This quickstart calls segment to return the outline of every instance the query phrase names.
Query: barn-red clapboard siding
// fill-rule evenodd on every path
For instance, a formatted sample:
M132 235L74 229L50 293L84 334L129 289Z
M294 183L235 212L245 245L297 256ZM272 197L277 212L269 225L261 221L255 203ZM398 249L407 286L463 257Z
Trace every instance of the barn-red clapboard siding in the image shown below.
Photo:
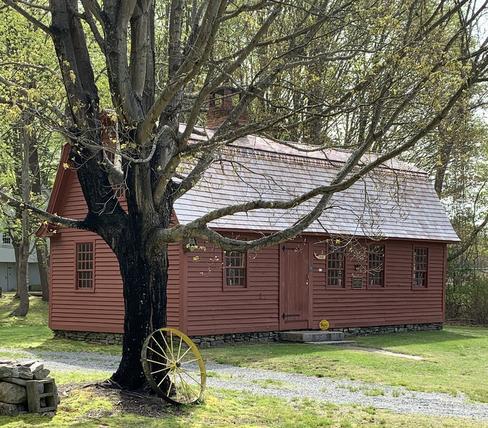
M324 245L324 237L305 236L293 242L305 242L308 248L310 272L309 277L309 319L305 325L288 325L282 321L283 308L280 304L280 246L274 246L248 255L248 287L230 290L223 288L222 250L201 242L202 250L186 254L188 267L187 300L188 323L187 328L190 335L199 335L242 332L286 330L292 328L318 328L319 320L328 319L333 328L338 328L444 322L443 294L445 277L445 258L446 244L420 241L386 240L382 242L385 246L385 286L380 288L365 287L361 289L352 289L351 280L356 262L350 253L346 253L346 283L344 288L335 288L326 286L326 262L314 256L315 250ZM428 288L414 288L412 282L413 246L429 247ZM289 273L283 265L283 275Z
M378 288L369 287L354 252L346 252L345 272L346 281L343 289L327 286L326 259L319 254L325 252L325 235L306 234L289 243L247 253L247 276L246 287L224 286L222 250L205 242L198 242L198 251L184 251L181 244L170 244L170 266L168 292L168 324L179 327L191 335L201 335L284 330L288 329L317 328L320 320L327 319L333 328L338 328L442 322L444 318L444 294L447 242L388 239L383 241L385 248L385 286ZM60 229L51 236L51 291L49 325L53 330L64 330L119 333L123 331L124 305L118 263L112 251L101 238L91 232L69 229ZM82 219L86 213L86 205L75 171L63 168L62 163L68 152L65 148L49 210L67 217ZM75 285L75 254L76 242L93 242L95 247L95 278L93 290L78 290ZM412 284L413 250L416 245L428 248L428 287L415 289ZM363 277L365 286L359 290L352 287L352 277ZM245 235L250 238L259 236L245 230L235 231L241 238ZM289 289L291 282L304 282L297 289ZM286 253L295 249L300 254ZM292 276L297 281L288 281Z
M124 307L122 292L122 284L117 260L113 252L103 240L96 234L86 231L70 229L63 229L51 236L51 293L49 317L50 328L57 330L66 330L121 333L123 329ZM90 242L95 242L95 285L93 290L81 290L75 288L75 246L77 242ZM85 201L75 172L67 170L63 181L65 190L58 200L59 206L58 214L76 219L82 219L86 214L87 210ZM179 315L180 287L180 260L181 246L173 243L170 247L171 266L169 272L168 299L168 324L178 326Z
M199 251L185 253L187 267L186 302L185 308L187 321L186 328L189 334L193 335L269 331L277 330L279 321L279 263L277 247L266 248L256 253L249 252L247 259L247 284L245 288L237 287L233 288L224 286L223 279L222 258L222 250L214 246L201 242Z

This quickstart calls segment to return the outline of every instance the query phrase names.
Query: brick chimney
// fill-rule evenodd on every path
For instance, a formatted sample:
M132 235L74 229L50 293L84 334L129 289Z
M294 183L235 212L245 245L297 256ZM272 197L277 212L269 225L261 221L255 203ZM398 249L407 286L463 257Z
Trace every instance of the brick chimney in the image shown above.
M228 86L222 86L213 91L209 96L207 119L207 128L218 128L227 118L239 101L241 94L240 90L236 88ZM240 115L237 121L237 125L242 125L248 122L248 116L246 111Z

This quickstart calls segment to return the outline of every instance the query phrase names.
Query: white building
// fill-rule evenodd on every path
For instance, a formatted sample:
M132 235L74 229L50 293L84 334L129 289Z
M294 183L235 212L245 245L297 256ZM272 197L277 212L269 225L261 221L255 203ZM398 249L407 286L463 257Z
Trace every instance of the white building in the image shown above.
M0 288L4 291L12 291L16 290L16 272L15 255L10 236L4 232L0 232ZM29 257L29 267L30 289L33 290L40 290L40 279L37 261L37 256L34 248Z

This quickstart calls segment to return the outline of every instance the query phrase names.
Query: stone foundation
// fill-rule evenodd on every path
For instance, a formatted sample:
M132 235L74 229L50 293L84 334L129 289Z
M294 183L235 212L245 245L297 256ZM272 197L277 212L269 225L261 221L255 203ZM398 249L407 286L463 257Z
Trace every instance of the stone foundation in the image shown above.
M199 347L204 348L208 347L234 343L259 343L275 341L278 339L278 332L256 332L254 333L241 333L203 336L192 336L191 338ZM54 330L54 337L83 341L88 343L107 344L122 344L123 335L118 333L81 332L77 331Z
M70 339L74 340L83 341L89 343L103 344L118 345L122 344L123 334L119 333L88 332L73 331L59 330L54 330L54 336L57 338Z
M278 332L273 331L273 332L240 333L203 336L192 336L191 338L199 347L204 348L215 346L219 346L227 344L252 343L260 343L273 342L278 340Z
M387 326L358 327L350 328L336 329L344 332L345 336L365 336L372 335L393 333L402 332L423 331L427 331L442 330L443 326L443 323L423 323L421 324L407 324Z
M264 343L278 341L279 331L272 331L270 332L234 333L217 335L197 336L191 336L191 338L199 347L204 348L228 344L251 343ZM360 327L337 329L332 329L338 331L343 331L346 336L361 336L401 332L417 331L442 330L443 323L424 323L422 324L407 324L388 326ZM116 333L83 332L59 330L54 330L55 337L84 341L89 343L108 344L121 344L123 335Z

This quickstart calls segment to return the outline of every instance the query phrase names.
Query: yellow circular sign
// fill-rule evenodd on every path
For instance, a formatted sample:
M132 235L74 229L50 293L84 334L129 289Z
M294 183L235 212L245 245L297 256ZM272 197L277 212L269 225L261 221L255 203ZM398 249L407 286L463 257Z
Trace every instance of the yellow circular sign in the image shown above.
M328 330L330 326L330 324L328 320L321 320L319 324L319 328L322 330Z

